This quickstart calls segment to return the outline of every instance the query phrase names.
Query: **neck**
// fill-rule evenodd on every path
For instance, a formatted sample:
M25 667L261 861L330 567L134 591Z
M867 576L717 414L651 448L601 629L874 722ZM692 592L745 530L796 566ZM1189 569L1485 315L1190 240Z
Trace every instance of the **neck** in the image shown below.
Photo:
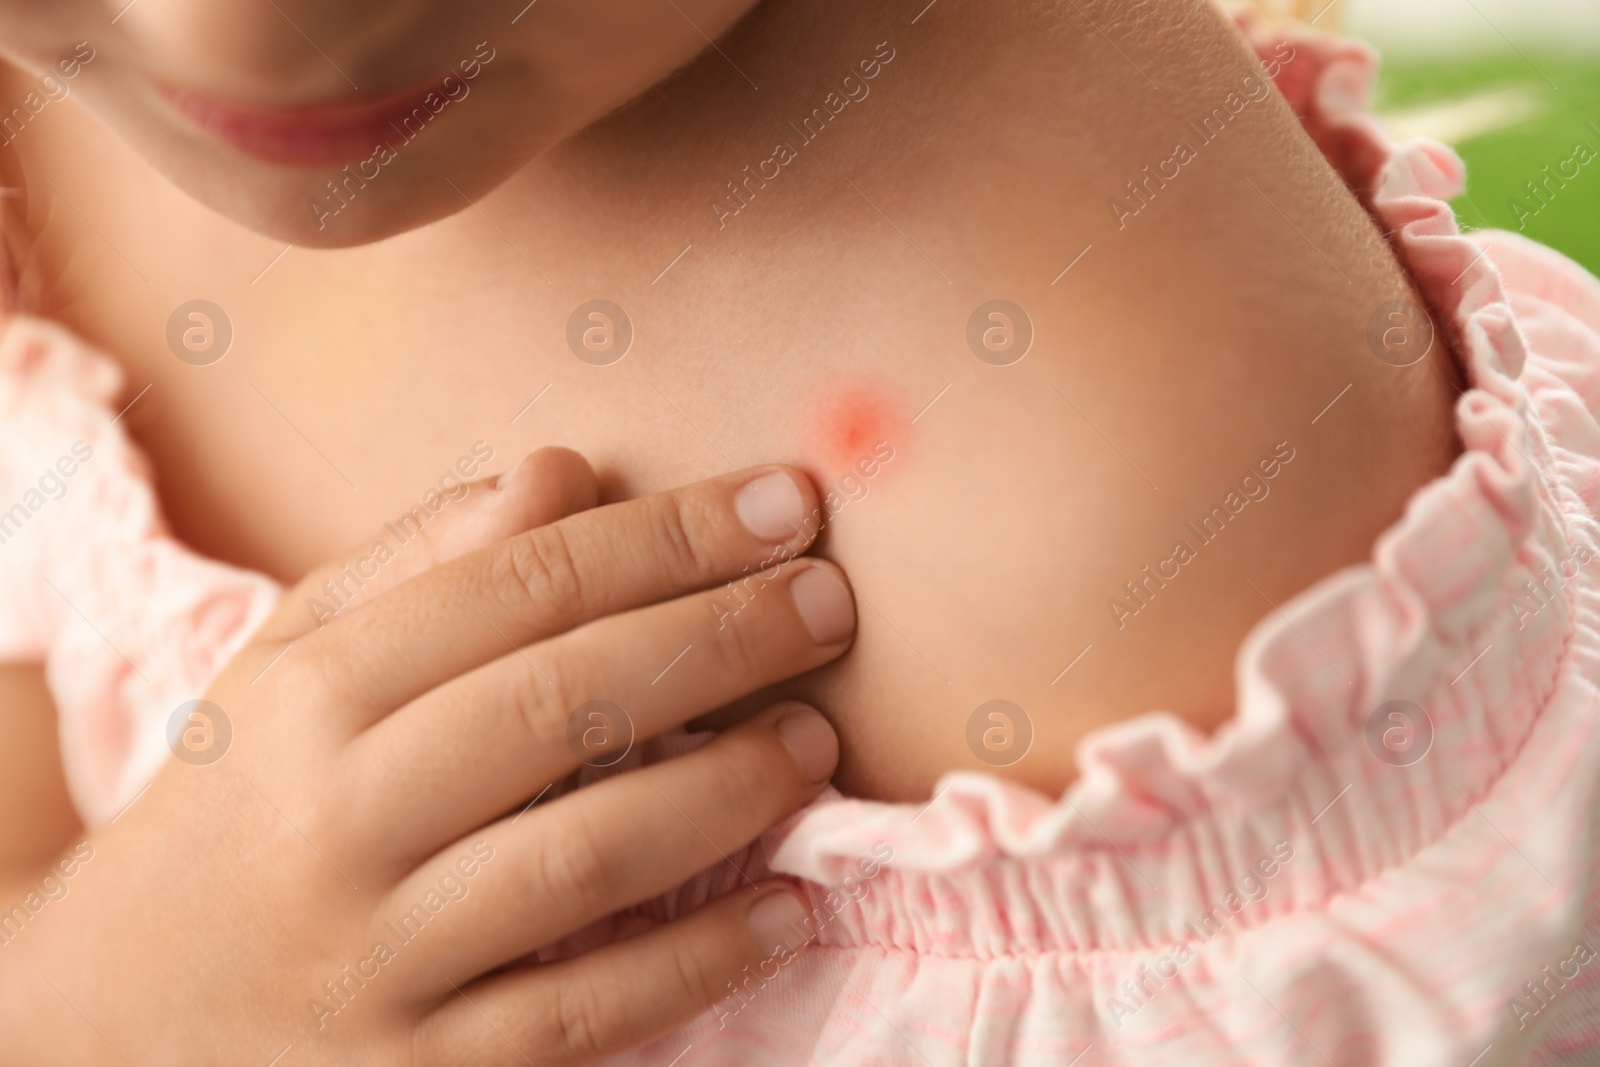
M600 240L632 249L648 234L639 269L659 268L689 244L698 258L725 249L757 252L754 242L801 228L813 234L843 213L828 207L867 198L893 216L872 194L891 185L904 208L938 213L985 190L997 200L993 151L1018 155L1017 193L1045 184L1089 225L1101 224L1108 189L1120 189L1127 164L1171 151L1169 135L1193 93L1228 79L1217 70L1219 49L1235 48L1227 21L1205 0L1177 0L1137 19L1113 3L1091 0L1067 6L1027 5L996 10L959 0L906 0L878 6L843 0L769 0L681 72L526 168L500 195L535 230L554 242L572 238L558 253L580 259ZM1024 174L1025 146L1041 142L1073 164L1050 174ZM997 264L974 263L981 273Z
M903 122L906 102L927 89L933 57L943 54L957 38L954 19L937 20L937 5L913 26L912 0L887 4L771 0L756 7L727 37L673 77L548 156L551 170L578 181L590 193L636 204L680 219L686 241L723 235L786 200L784 186L842 181L886 124Z

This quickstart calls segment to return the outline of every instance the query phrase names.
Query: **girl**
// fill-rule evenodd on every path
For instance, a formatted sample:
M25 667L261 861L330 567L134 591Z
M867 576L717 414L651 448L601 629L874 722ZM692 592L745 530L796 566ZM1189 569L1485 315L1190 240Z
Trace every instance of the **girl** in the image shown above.
M0 978L18 1062L311 1063L692 1062L1499 1063L1579 1045L1593 978L1584 968L1592 730L1595 283L1554 255L1501 236L1459 237L1440 199L1460 181L1448 152L1391 146L1362 113L1370 53L1328 37L1235 24L1202 0L1003 6L727 0L374 5L140 0L129 6L2 4L12 301L5 355L5 632L9 674L16 765L66 770L15 776L13 875Z

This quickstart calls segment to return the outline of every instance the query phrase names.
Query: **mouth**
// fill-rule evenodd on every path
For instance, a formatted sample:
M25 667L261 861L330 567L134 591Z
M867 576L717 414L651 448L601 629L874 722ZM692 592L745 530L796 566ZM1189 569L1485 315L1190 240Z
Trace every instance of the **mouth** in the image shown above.
M162 84L158 88L167 101L198 127L248 155L270 163L289 166L312 166L352 162L371 156L381 146L407 141L401 122L421 107L429 120L434 114L422 104L431 93L446 98L440 82L432 82L392 93L351 101L321 103L291 107L277 107L217 99L195 91Z

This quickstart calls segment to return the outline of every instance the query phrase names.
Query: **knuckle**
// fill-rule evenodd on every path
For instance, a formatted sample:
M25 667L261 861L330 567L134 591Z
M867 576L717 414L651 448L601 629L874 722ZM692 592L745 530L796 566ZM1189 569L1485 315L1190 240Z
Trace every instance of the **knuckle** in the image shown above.
M270 661L270 669L262 669L253 683L275 697L279 706L294 706L308 704L320 709L333 691L333 677L324 655L292 655L292 649L284 648L276 661ZM319 645L314 634L308 644ZM325 648L317 647L318 652L326 652Z
M551 828L530 860L530 899L588 899L611 900L616 897L617 874L601 848L606 838L594 832L581 808L573 808L561 821L558 828Z
M689 577L699 582L709 580L717 576L719 569L709 547L695 532L699 526L693 513L694 506L686 494L675 492L662 495L650 511L652 528L659 550L665 554L671 573Z
M411 565L395 571L396 579L403 577L407 573L419 573L447 562L452 554L447 549L440 530L435 526L424 526L407 546L415 546L418 550L416 554L405 561Z
M280 864L286 869L313 873L318 882L346 878L348 872L359 871L359 865L341 864L343 870L326 861L326 855L347 857L355 841L351 813L331 790L303 787L295 788L276 782L246 787L249 800L254 802L265 829L259 844L271 859L263 861L269 870ZM306 841L315 842L322 855L306 847Z
M292 724L306 736L328 744L343 737L339 724L347 718L350 704L358 704L363 694L339 675L327 650L308 643L308 649L279 648L272 656L264 656L259 664L250 664L242 676L222 677L206 695L234 719L234 745L244 743L238 727L241 717L268 717L279 732Z
M706 810L724 812L734 823L733 829L742 840L729 846L744 844L742 821L753 818L759 820L774 806L775 783L785 782L795 776L770 758L771 753L758 743L737 743L746 739L730 737L725 743L708 746L705 754L712 763L702 781L711 792L712 805Z
M571 542L558 523L538 527L511 541L497 562L503 570L495 575L497 588L509 590L512 596L521 598L537 612L550 614L570 624L585 616L586 588Z
M722 620L722 625L713 630L714 649L720 663L726 672L736 677L748 677L763 673L762 668L778 650L772 647L772 634L759 624L761 616L752 611L741 618L738 614ZM716 613L713 606L707 614L714 617Z
M558 1046L582 1062L602 1056L607 1050L608 1043L605 1039L607 1014L604 995L593 981L586 978L565 981L555 985L551 1012Z
M505 698L516 726L520 726L530 743L530 751L543 752L560 743L566 725L566 717L574 710L571 701L572 686L559 661L549 662L537 671L530 662L523 666L519 657L519 668L508 675L507 683L509 691Z
M722 995L714 987L702 960L697 956L693 945L679 939L670 943L668 950L673 974L682 997L688 1003L699 1009L703 1009L718 1001Z

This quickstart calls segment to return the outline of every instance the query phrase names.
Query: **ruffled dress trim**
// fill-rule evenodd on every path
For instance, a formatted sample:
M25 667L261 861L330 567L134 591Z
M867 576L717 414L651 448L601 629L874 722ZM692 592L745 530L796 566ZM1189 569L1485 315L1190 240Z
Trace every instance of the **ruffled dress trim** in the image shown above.
M111 409L124 377L112 361L55 324L15 313L0 325L0 486L0 581L0 660L42 660L59 715L62 752L72 799L91 828L112 818L141 791L167 757L166 720L181 704L198 697L274 607L281 589L267 578L205 559L172 537L159 508L148 463Z

